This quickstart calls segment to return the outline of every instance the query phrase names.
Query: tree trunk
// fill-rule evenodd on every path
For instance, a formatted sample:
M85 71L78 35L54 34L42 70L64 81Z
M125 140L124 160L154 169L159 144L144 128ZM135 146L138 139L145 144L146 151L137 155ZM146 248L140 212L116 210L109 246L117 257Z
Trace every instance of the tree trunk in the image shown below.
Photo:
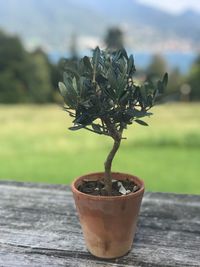
M113 147L108 156L107 157L107 158L104 164L105 168L105 175L104 177L105 189L108 195L111 195L112 189L112 181L111 172L112 162L115 155L119 148L121 141L121 139L117 140L115 140L114 143Z

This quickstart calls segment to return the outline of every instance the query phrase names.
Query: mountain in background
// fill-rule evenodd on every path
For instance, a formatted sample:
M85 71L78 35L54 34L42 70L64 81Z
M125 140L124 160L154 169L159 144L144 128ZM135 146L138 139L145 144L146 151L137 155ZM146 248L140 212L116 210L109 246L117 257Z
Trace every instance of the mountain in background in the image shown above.
M190 10L179 15L173 15L143 4L139 4L136 0L103 0L99 1L95 0L61 0L57 1L53 0L7 0L0 2L0 27L6 31L13 33L19 34L25 42L28 48L33 48L39 45L48 51L64 51L68 49L70 44L72 34L76 34L78 38L80 49L84 49L101 43L104 38L107 29L112 26L120 26L125 32L127 48L143 51L163 51L177 50L181 51L198 50L200 46L200 14Z

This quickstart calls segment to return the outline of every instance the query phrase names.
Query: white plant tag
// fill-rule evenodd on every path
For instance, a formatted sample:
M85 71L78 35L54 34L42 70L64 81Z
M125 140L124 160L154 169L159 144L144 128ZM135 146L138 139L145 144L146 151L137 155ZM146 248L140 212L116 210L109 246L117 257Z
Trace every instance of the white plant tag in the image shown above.
M128 194L127 193L127 192L122 183L120 182L117 183L119 187L119 192L124 195Z

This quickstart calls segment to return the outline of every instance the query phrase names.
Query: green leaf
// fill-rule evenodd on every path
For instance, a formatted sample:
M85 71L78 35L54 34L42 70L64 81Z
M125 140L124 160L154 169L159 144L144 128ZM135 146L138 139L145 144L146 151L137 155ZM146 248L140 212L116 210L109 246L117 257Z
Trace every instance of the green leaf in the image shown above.
M93 71L91 63L89 57L85 56L83 58L83 62L86 69L90 72L92 72Z
M59 85L59 89L61 94L64 99L64 101L67 105L68 106L71 108L74 108L76 104L76 102L74 98L72 97L71 96L68 91L64 83L63 82L59 82L58 87Z
M84 100L86 95L87 95L87 89L84 82L85 81L85 77L81 76L79 80L78 79L78 84L80 95L80 96L82 99L83 100Z
M168 73L165 73L165 74L162 81L163 86L166 87L168 83Z
M111 88L113 87L109 86L107 87L102 89L103 92L105 92L105 94L113 100L116 100L116 96L115 91Z
M127 71L127 61L124 60L124 58L120 58L117 65L120 72L122 74L125 76Z
M123 57L125 57L126 60L128 60L128 56L126 51L123 47L121 50L121 55L122 53Z
M74 89L76 90L74 91L78 91L78 88L76 79L75 76L72 80L72 84Z
M123 93L125 91L127 82L125 77L122 75L120 75L117 80L117 85L116 89L117 93L117 98L120 99L120 97Z
M65 66L64 70L65 70L64 74L65 73L67 72L73 76L75 76L77 78L81 77L80 76L78 71L74 68L70 66Z
M132 115L132 117L139 118L145 117L146 116L150 116L154 114L150 112L145 111L147 110L143 110L131 109L133 110L128 110L128 113Z
M92 60L94 68L96 71L99 62L100 56L100 50L98 46L94 49L93 56Z
M128 60L127 74L130 76L136 71L134 63L134 60L133 55L130 55L129 59Z
M133 120L136 122L141 125L146 126L147 126L149 125L145 122L141 120L135 119L137 120Z
M129 91L125 91L120 95L119 102L119 103L123 105L126 104L130 97L130 92Z
M73 83L75 83L74 78L75 80L75 76L73 79L70 78L66 72L65 73L64 71L63 76L64 83L70 95L75 99L77 98L77 90L76 92L77 86L76 84L76 89L73 87Z
M108 71L107 78L108 76L108 81L112 89L112 90L116 90L118 86L118 85L117 81L116 76L111 66L110 69Z
M67 90L65 84L63 82L59 82L58 84L60 92L63 98L64 97L65 97L67 93Z
M117 51L112 53L113 58L112 58L114 62L117 62L121 57L122 56L121 49Z
M77 125L75 126L70 127L67 129L74 131L84 128L84 126L82 125Z

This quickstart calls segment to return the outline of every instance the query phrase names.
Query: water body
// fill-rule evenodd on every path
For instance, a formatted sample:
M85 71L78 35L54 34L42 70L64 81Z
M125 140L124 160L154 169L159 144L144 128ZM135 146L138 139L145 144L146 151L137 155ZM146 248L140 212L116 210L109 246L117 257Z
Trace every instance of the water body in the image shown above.
M179 68L180 72L184 74L187 73L191 66L197 56L197 54L192 52L183 53L179 52L168 52L162 54L166 61L169 69ZM134 54L133 52L136 68L146 68L149 64L151 61L153 54L148 52L135 52ZM65 53L53 52L49 54L49 56L50 60L55 63L58 62L59 59L64 57L65 58L69 57L69 53ZM82 54L90 54L90 52L86 51Z
M179 68L180 72L184 74L187 73L197 56L196 53L189 52L187 53L173 52L169 52L167 53L163 53L162 55L166 61L169 69ZM148 65L151 61L153 55L149 53L139 53L139 52L134 54L136 68L137 66L143 68L144 68L148 66Z

